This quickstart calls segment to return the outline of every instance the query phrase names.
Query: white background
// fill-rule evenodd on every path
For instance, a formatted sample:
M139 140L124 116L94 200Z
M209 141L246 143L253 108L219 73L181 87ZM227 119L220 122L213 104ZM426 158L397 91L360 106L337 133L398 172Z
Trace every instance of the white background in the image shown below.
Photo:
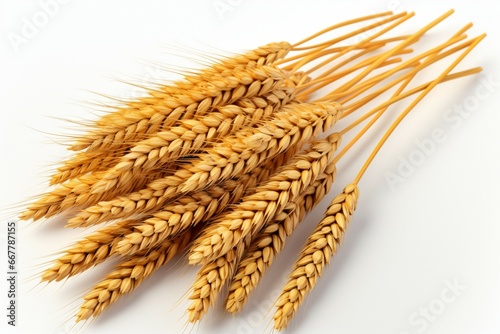
M419 105L386 145L360 184L360 201L344 244L289 328L290 333L332 332L345 334L482 333L500 333L500 226L498 216L500 193L500 130L500 89L499 6L497 1L368 1L124 1L66 1L37 33L16 49L7 37L21 33L24 24L43 9L38 1L3 0L1 4L2 22L0 92L0 203L2 223L15 216L30 197L43 191L52 165L67 155L58 135L71 133L72 125L60 119L89 119L94 117L89 102L107 101L91 92L126 98L139 95L138 90L115 79L144 83L165 76L151 61L173 66L193 65L176 56L181 48L227 54L253 48L272 41L296 41L333 23L359 16L389 10L415 10L417 15L397 31L402 34L414 31L450 8L457 9L454 15L424 38L423 44L444 40L470 20L476 23L470 35L486 32L490 34L459 68L484 66L484 74L440 86ZM36 276L53 254L88 232L63 230L61 219L41 224L19 223L18 246L19 250L18 327L14 329L6 325L6 279L0 274L0 332L9 333L170 333L189 332L192 328L186 325L186 293L196 274L195 268L168 265L85 329L72 326L71 315L75 312L80 296L111 268L110 264L101 265L63 284L38 285ZM198 333L264 333L272 328L272 305L305 239L327 205L325 200L304 222L252 297L245 311L237 317L227 316L219 306L192 330ZM390 187L386 179L387 172L398 173L402 159L407 160L420 149L415 142L429 139L434 128L444 131L446 139L395 187ZM330 195L337 193L352 179L376 138L340 164L338 178ZM463 287L451 303L427 320L420 315L426 308L439 306L442 292L453 281ZM464 118L450 122L444 118L454 106L461 106L477 101ZM477 87L485 92L484 79L495 82L486 98L474 100ZM5 230L2 226L0 267L5 268ZM226 13L216 9L221 3L226 5Z

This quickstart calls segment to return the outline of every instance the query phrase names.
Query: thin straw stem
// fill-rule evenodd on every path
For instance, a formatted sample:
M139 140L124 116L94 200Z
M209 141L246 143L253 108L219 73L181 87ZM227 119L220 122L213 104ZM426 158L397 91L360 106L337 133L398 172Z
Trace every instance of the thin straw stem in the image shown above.
M382 47L389 43L405 40L410 35L401 35L403 36L398 36L374 41L370 42L364 43L360 45L361 42L355 44L342 46L323 49L317 50L312 50L305 52L279 60L278 60L273 64L277 65L289 62L293 60L300 59L310 55L317 55L312 59L319 59L330 54L340 52L348 48L352 48L352 50L360 50L372 47L376 45ZM292 70L297 62L282 67L283 69L288 71Z
M469 40L453 48L435 56L427 59L422 63L417 65L414 69L404 75L401 76L386 85L375 92L365 97L364 98L349 105L344 103L351 100L361 94L365 91L372 87L378 83L372 83L368 86L361 89L354 94L349 96L344 99L338 99L338 101L344 104L344 109L349 110L343 113L342 117L347 117L354 111L367 103L373 99L378 96L383 92L388 90L394 86L398 83L415 74L434 63L456 52L469 46L474 40Z
M380 13L365 16L349 20L339 23L335 24L320 31L292 45L293 48L297 50L313 48L319 45L313 45L308 47L298 48L298 46L307 42L319 36L336 29L349 25L369 20L375 18L391 15L394 13L391 11L388 11Z
M347 48L324 61L323 64L325 65L329 63L343 55L369 42L378 37L391 30L414 15L412 14L400 13L380 22L375 26L378 26L387 23L399 18L396 22L376 33L365 39ZM303 66L316 58L314 54L312 56L304 57L299 60L290 71L294 72L298 70ZM365 32L368 27L363 27L365 28L360 29L361 32ZM339 40L334 40L335 44ZM321 51L325 48L320 48Z
M330 76L326 78L320 79L312 84L319 82L324 81L329 81L333 82L342 78L364 67L369 65L369 63L359 63L351 67L340 72ZM316 92L316 89L312 90L306 89L304 88L309 88L311 82L308 82L301 85L297 84L296 92L297 99L303 101L305 100L301 98ZM380 65L379 68L385 67L402 61L401 56L393 59L388 60ZM410 67L416 66L413 63Z
M332 73L356 59L362 56L379 48L380 47L375 45L370 48L364 50L341 62L328 70L328 76L321 75L320 77L316 78L307 84L310 86L317 85L313 88L308 88L305 94L309 94L319 89L320 89L338 79L335 75L331 76ZM379 56L378 54L364 60L349 68L347 74L355 71L363 67L368 66L374 62ZM414 50L410 49L404 49L394 55L394 56L399 55L411 53ZM323 65L321 63L310 70L313 72L318 69ZM382 63L379 67L383 67Z
M401 122L418 103L438 84L445 78L450 71L454 68L464 59L467 54L469 54L486 35L487 34L482 34L476 38L470 46L444 71L423 91L420 94L400 115L394 122L386 132L378 143L375 148L372 152L354 180L354 184L358 184L360 180L373 160L380 150L381 148L396 128Z
M415 42L425 33L441 22L449 16L454 12L454 10L450 10L438 18L419 30L414 34L409 37L404 41L399 44L379 57L371 66L367 68L361 73L351 80L340 87L339 90L343 91L351 88L359 82L364 78L375 68L381 63L398 51L403 49Z
M303 93L308 95L341 78L362 68L370 65L379 55L374 55L338 73L331 74L327 77L317 78L298 88L299 89L303 90ZM363 55L367 52L374 51L371 49L367 49L366 52L362 52L342 62L335 66L334 70L337 70L344 66L353 60ZM397 57L380 64L379 68L402 61L401 57ZM397 56L401 54L410 53L414 50L408 49L406 50L402 50Z
M432 81L427 82L406 92L392 98L381 105L378 106L368 112L350 124L339 133L343 135L351 130L381 109L385 108L391 105L408 97L424 90L430 85ZM482 67L476 67L466 70L447 75L440 83L442 83L478 73L482 71Z
M353 50L357 48L361 45L363 45L370 42L376 38L384 34L393 29L407 20L414 16L414 13L410 13L408 14L404 13L405 15L401 17L395 22L376 33L344 50L344 52L336 54L323 62L325 65L335 60L344 54ZM329 74L327 70L326 72L321 74L319 77L323 77ZM406 40L413 35L411 35L405 39Z
M386 105L382 107L378 106L356 120L339 133L343 135L371 116L378 110L379 110L377 114L339 153L335 159L335 163L361 138L392 104L398 101L402 98L403 94L401 94L403 91L418 72L420 66L425 67L427 63L434 63L439 54L437 50L435 53L431 54L425 62L415 68L415 73L407 78L405 82L401 85ZM480 72L482 68L473 68L469 70L445 76L440 83L455 79ZM427 83L407 92L409 95L404 94L404 98L410 95L412 95L424 89L433 82L429 82ZM453 35L449 40L450 41L461 35L473 25L469 23Z

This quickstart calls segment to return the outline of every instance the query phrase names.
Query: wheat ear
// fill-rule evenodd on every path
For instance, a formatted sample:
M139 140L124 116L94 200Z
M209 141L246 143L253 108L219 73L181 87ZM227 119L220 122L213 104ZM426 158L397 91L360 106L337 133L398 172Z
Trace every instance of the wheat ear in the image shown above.
M175 95L160 91L149 92L152 96L128 103L128 107L134 110L126 112L109 114L106 120L106 124L91 131L77 141L71 148L76 150L85 149L89 152L100 150L115 150L127 147L135 141L144 139L148 136L170 127L181 119L188 119L206 114L214 107L230 104L242 97L250 97L264 94L282 86L284 81L289 77L288 73L273 67L256 65L249 67L245 66L237 67L220 75L214 75L209 82L205 80L199 84L199 90L185 89Z
M207 149L207 153L201 154L190 163L180 166L178 171L172 175L152 182L145 189L108 201L103 201L81 212L68 222L78 226L92 225L109 219L124 218L132 214L145 214L160 210L163 205L179 196L194 191L199 191L211 185L220 183L233 177L250 172L266 160L286 151L291 147L307 141L328 129L336 122L342 110L340 104L333 102L324 103L305 103L285 105L273 118L257 128L246 128L236 133L234 137L226 137L212 147Z
M221 185L214 185L203 191L184 196L163 208L160 212L154 214L149 218L144 219L141 224L136 225L131 232L123 236L116 246L116 251L123 255L132 254L140 250L154 247L158 244L179 234L201 222L206 222L224 210L229 205L238 202L244 195L247 190L266 180L276 171L277 167L285 164L293 158L298 149L292 149L266 162L263 166L256 168L252 173L226 182Z
M196 280L192 288L192 293L190 297L192 302L188 309L190 322L200 321L207 312L209 308L213 305L225 284L232 278L240 260L243 256L252 239L252 235L247 235L231 249L227 252L219 257L215 258L211 261L204 264L202 268L199 272ZM277 210L277 217L281 217L282 214L287 214L286 210L291 202L287 202L287 204ZM338 143L338 135L331 135L329 139L333 142ZM330 169L326 172L332 175L334 166L330 164ZM320 174L319 178L323 178L324 174ZM306 191L310 191L308 187Z
M159 102L169 101L168 95L180 96L184 95L188 91L196 92L197 102L204 100L203 94L211 90L203 91L203 86L214 87L209 84L214 78L218 79L222 76L231 74L231 70L245 66L255 66L255 64L262 66L271 65L275 60L283 58L290 51L290 45L284 41L280 43L271 43L242 55L224 59L201 71L196 75L189 75L185 77L184 81L177 82L172 85L164 85L155 90L150 90L147 96L142 98L137 101L129 102L123 107L114 112L104 116L94 123L98 127L107 128L111 126L116 126L116 130L124 130L123 126L127 124L141 113L151 116L157 111L162 111L162 108L158 109ZM81 150L89 147L93 143L84 137L68 149L75 150Z
M305 246L301 252L288 281L276 304L277 308L274 317L274 327L279 330L284 329L292 318L305 297L313 288L324 268L329 262L331 257L335 254L345 232L351 216L355 209L359 193L357 185L372 162L384 144L396 128L415 106L436 86L444 80L453 69L485 36L484 34L471 40L470 45L435 79L411 102L389 127L375 147L351 184L346 187L341 194L334 198L324 217L307 241ZM383 113L386 108L379 110L379 114ZM404 88L411 78L401 86ZM430 57L437 57L434 52ZM402 94L402 89L397 91ZM450 14L446 13L443 17Z
M232 277L237 266L239 259L243 256L245 249L251 240L247 238L245 242L240 243L225 254L214 261L206 264L202 266L192 287L192 291L189 298L192 302L188 307L188 320L191 322L199 322L208 311L210 307L214 305L218 296L225 285Z
M334 198L327 210L324 217L308 239L305 246L302 250L288 281L276 304L277 309L274 315L274 325L276 329L280 330L286 327L306 295L314 286L318 278L322 273L324 268L329 262L332 256L336 253L356 205L359 193L358 189L356 184L351 184L344 188L343 192Z
M157 248L151 250L143 251L129 257L121 263L100 282L91 289L83 298L85 301L81 306L76 315L76 322L85 320L91 317L96 317L105 310L120 297L131 292L139 286L143 280L150 276L163 265L167 263L187 245L191 237L191 231L171 240L165 241Z
M69 209L84 208L103 200L111 198L117 194L112 192L105 194L95 194L91 193L92 186L102 177L104 172L94 173L83 175L75 179L71 179L64 183L59 185L53 190L43 195L35 202L29 205L27 209L19 215L19 219L26 220L32 219L36 221L44 217L48 218ZM165 176L169 172L165 171L157 171L148 175L144 175L139 179L129 183L121 190L126 193L142 188L152 180Z
M190 251L189 260L190 264L206 263L218 258L234 247L244 238L248 235L254 236L279 212L290 202L295 201L300 195L327 167L332 162L334 153L341 137L337 134L332 134L325 140L317 140L305 151L296 155L293 160L289 163L279 168L277 172L266 181L262 183L250 194L246 196L237 204L229 210L218 216L215 222L206 227L194 243Z
M106 260L113 253L113 249L121 236L131 232L136 221L129 220L105 227L85 237L66 250L63 255L54 261L53 265L42 274L41 280L49 282L54 281L59 281L65 278L73 276L82 272Z
M149 171L164 165L184 155L192 154L225 136L229 135L246 126L252 126L270 117L273 113L291 100L294 93L294 87L285 87L268 93L260 98L266 102L265 107L254 108L243 108L237 105L231 105L223 106L199 118L181 121L179 125L153 135L149 138L139 142L132 147L129 153L122 157L116 165L108 171L96 185L94 189L102 188L106 191L112 188L122 187L124 182L129 182Z
M186 135L182 135L184 141L180 149L184 152L207 146L217 138L227 134L228 130L232 131L245 125L252 125L263 119L293 98L295 92L293 88L299 85L308 83L310 79L305 73L296 72L285 82L284 86L263 96L240 98L232 105L216 107L215 111L223 108L223 116L212 115L214 111L204 117L203 127L207 133L193 133L193 128L199 132L201 127L191 123L197 120L187 120L184 126L188 128L193 137L188 143ZM114 167L127 151L122 148L117 150L100 150L93 152L80 152L74 157L64 162L50 180L51 185L63 182L90 172L101 171ZM171 160L180 155L167 151ZM224 115L231 115L231 111L238 115L235 120ZM170 130L170 132L179 132L183 127L181 126ZM151 135L155 137L161 133ZM164 149L159 152L165 154ZM141 144L137 142L134 146ZM148 145L149 140L145 140ZM245 117L240 116L244 113Z
M105 171L110 168L111 168L119 161L120 157L124 154L125 150L118 150L108 151L104 150L90 153L84 152L80 152L70 159L63 162L61 166L57 168L57 172L52 175L50 179L50 185L62 183L68 180L76 178L91 172L96 172Z
M307 213L311 211L323 198L329 191L334 180L335 176L335 164L331 163L324 172L301 195L296 201L288 203L285 207L282 212L277 214L271 222L265 226L259 234L255 236L240 263L229 288L229 292L226 301L226 310L233 314L241 311L248 298L250 293L254 290L267 270L271 265L274 259L281 251L284 247L286 240L293 232L297 226L303 219Z

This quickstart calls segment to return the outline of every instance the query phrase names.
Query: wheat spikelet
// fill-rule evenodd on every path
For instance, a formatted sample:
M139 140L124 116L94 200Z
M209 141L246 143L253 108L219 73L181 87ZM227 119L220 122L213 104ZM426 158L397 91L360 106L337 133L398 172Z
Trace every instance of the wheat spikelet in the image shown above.
M265 107L251 108L245 108L234 105L222 106L200 118L181 121L179 125L153 135L149 138L134 145L127 154L120 159L116 166L110 169L95 186L97 188L101 187L106 190L123 186L124 180L127 182L165 164L185 155L195 153L195 151L208 146L215 141L236 131L246 126L252 126L263 120L268 118L283 105L287 104L293 97L294 87L290 86L275 90L261 97L266 103Z
M279 330L284 329L290 321L307 294L314 288L317 280L322 273L324 268L329 262L332 256L336 253L337 249L341 242L351 217L355 209L359 193L358 189L356 184L351 184L344 188L341 194L335 197L326 211L324 217L308 239L305 246L302 250L287 283L284 288L276 304L277 308L274 317L274 327Z
M67 277L73 276L106 260L113 253L113 249L119 240L118 237L131 232L133 226L138 222L131 220L105 227L89 235L77 242L71 247L65 251L63 255L54 261L53 265L42 274L41 280L49 282L54 281L59 281Z
M36 221L44 217L48 218L69 209L86 207L94 204L102 200L108 199L116 195L112 192L105 194L95 194L91 193L92 186L102 177L104 172L94 173L83 175L75 179L71 179L64 183L58 186L53 190L43 195L35 202L29 205L27 209L18 217L22 220L27 220L32 219ZM122 190L127 193L142 188L152 180L165 176L169 172L163 171L156 171L148 175L143 175L141 178L127 184Z
M145 139L149 135L167 129L181 119L190 119L194 117L201 116L208 112L214 107L230 104L242 97L250 97L264 94L282 86L284 81L288 78L288 73L273 67L256 65L252 67L242 66L226 71L220 75L213 75L210 81L204 81L199 84L199 90L191 89L183 89L182 93L172 94L160 91L150 91L151 96L137 101L128 103L128 107L132 109L127 112L109 114L103 126L93 129L83 137L78 139L70 149L77 150L85 149L89 152L100 150L115 150L123 148L138 140Z
M323 198L329 191L334 180L335 176L335 164L331 163L326 169L300 196L296 201L288 203L282 211L276 215L272 221L263 228L261 232L253 239L247 251L238 266L238 268L229 288L229 292L226 302L226 310L231 313L235 313L241 311L248 298L249 295L258 284L266 271L271 265L276 255L278 255L284 247L286 239L291 235L297 226L303 219L307 213L311 211Z
M95 201L99 201L102 197L99 195L90 195L90 186L98 180L99 173L89 175L84 175L76 179L71 180L59 186L55 189L44 195L35 202L28 206L28 207L19 217L20 219L25 220L32 219L36 221L44 217L50 217L56 214L60 213L74 205L80 205L80 203L85 203L90 196L96 197ZM74 198L73 203L67 206L63 204L70 202L70 198Z
M235 176L250 172L266 160L308 140L330 128L337 120L341 111L340 104L332 102L325 103L309 103L291 104L283 107L281 111L276 113L273 118L257 128L246 128L236 133L234 137L223 138L221 143L217 143L212 147L207 149L207 153L201 154L190 163L180 166L178 171L172 175L152 182L146 188L125 196L120 196L113 200L101 202L81 212L68 222L78 226L92 225L109 219L124 218L132 214L143 214L159 210L166 203L181 195L194 191L199 191L211 185L220 183Z
M336 133L329 136L327 140L317 140L304 152L295 156L293 160L289 163L279 168L277 172L266 181L259 185L252 194L244 197L237 205L218 217L216 222L206 227L199 237L194 241L189 257L190 264L205 263L221 256L234 247L244 238L248 235L253 236L290 202L295 201L300 195L327 167L332 162L334 153L341 137Z
M230 204L238 202L244 195L247 189L251 189L268 178L274 173L277 168L292 159L298 148L294 148L268 161L261 167L256 168L251 174L246 174L241 177L228 181L221 185L214 185L203 191L184 196L163 208L160 212L154 214L149 218L144 219L141 224L134 227L132 232L123 236L117 244L116 250L123 255L132 254L140 250L151 248L165 240L174 237L201 222L206 222L221 212Z
M100 282L93 287L83 298L85 301L81 306L76 315L76 322L85 320L91 317L96 317L105 310L121 296L131 292L141 284L143 280L150 276L163 265L167 263L187 245L191 237L191 232L186 233L174 239L163 242L158 248L141 252L129 257L121 263Z
M207 312L210 307L214 305L217 298L224 286L232 277L239 260L242 256L250 240L240 243L229 251L224 255L218 258L213 261L202 266L192 287L192 291L189 299L192 301L188 308L188 321L193 322L200 321Z
M282 59L288 54L291 49L291 45L287 42L270 43L247 52L243 54L238 54L234 56L218 59L210 66L201 70L197 73L191 75L187 75L181 80L176 82L171 85L164 85L157 88L163 92L175 95L183 94L185 90L191 90L200 91L199 87L203 87L214 79L223 75L230 76L230 71L244 67L267 66L272 66L275 61ZM96 122L96 126L106 126L109 120L107 120L120 112L116 112L105 116Z
M211 66L217 71L221 72L226 69L235 67L239 65L244 64L251 62L255 62L260 65L272 65L276 61L284 58L290 51L292 47L288 42L283 41L281 42L273 42L249 51L243 54L223 59L219 64L215 64Z
M73 157L63 162L61 166L57 168L57 172L52 175L49 184L52 185L59 184L71 179L76 178L91 172L105 171L110 168L111 168L118 162L120 158L125 152L125 150L121 149L119 150L113 150L107 151L107 150L92 152L80 152Z

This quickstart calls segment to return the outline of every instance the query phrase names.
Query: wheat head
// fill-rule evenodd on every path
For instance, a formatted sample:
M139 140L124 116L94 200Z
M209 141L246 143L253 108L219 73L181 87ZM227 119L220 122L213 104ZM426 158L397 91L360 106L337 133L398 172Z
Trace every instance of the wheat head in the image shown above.
M242 242L222 256L213 261L202 266L198 273L195 281L192 286L192 291L189 297L191 303L188 307L188 320L191 322L199 322L208 311L210 307L214 305L218 296L225 285L232 277L237 266L239 260L242 256L250 240L249 239L244 242Z
M113 248L117 243L119 237L131 232L133 227L137 222L132 220L128 220L109 226L103 228L85 237L66 250L63 255L54 261L53 265L42 274L41 281L59 281L65 278L73 276L82 272L104 261L114 253Z
M108 170L99 182L95 184L94 189L101 188L106 190L123 187L125 183L138 178L143 174L160 167L183 156L195 153L201 149L209 146L225 136L229 135L246 126L252 126L263 120L270 118L273 113L291 100L294 93L294 87L288 86L258 97L266 102L265 107L251 108L244 108L237 105L228 105L217 108L202 117L181 121L179 125L152 135L147 139L136 143L127 154L120 158L117 164Z
M304 219L305 215L313 209L323 198L328 193L335 178L335 164L331 163L325 170L300 196L296 201L289 202L282 211L253 238L249 247L239 264L234 277L229 288L229 292L226 301L226 310L233 314L241 311L248 298L250 293L254 290L267 270L271 265L274 259L283 249L287 238L291 235L300 222Z
M305 189L321 175L332 161L341 136L336 133L331 135L325 140L317 140L305 151L296 155L289 163L280 167L275 174L256 188L254 192L246 196L242 200L229 210L220 215L214 223L207 226L193 244L189 256L190 264L206 263L221 256L234 247L244 238L249 235L254 236L290 202L295 201Z
M36 201L28 206L26 210L20 214L19 219L24 220L32 219L35 221L45 217L47 218L63 212L70 209L84 208L103 200L111 198L117 194L113 192L105 194L95 194L91 193L91 188L104 174L104 172L97 172L84 175L74 179L71 179L64 183L56 186L56 188L43 195ZM169 172L160 170L141 177L141 178L127 184L122 191L126 193L142 188L155 179L165 176Z
M70 149L77 150L86 149L86 153L101 150L116 150L125 148L139 140L145 139L150 135L169 128L181 119L188 119L204 115L215 107L230 104L242 97L250 97L265 94L283 85L289 74L274 67L256 65L251 67L245 66L240 66L211 77L210 81L203 81L199 84L198 89L182 89L182 93L178 91L174 94L162 91L152 91L149 97L128 103L129 111L108 114L102 126L93 129L84 136L78 139Z
M334 198L325 213L323 218L307 240L306 244L302 250L287 283L284 288L276 303L277 308L274 317L274 327L279 330L284 329L288 324L294 315L307 294L314 288L317 280L322 273L324 268L329 262L331 258L337 251L352 215L355 209L359 193L358 188L356 184L350 184L344 188L343 192Z
M333 102L324 103L309 103L291 104L284 106L280 112L275 113L274 117L257 128L245 128L238 132L232 137L226 137L202 154L185 165L179 166L179 170L172 175L151 182L146 188L125 196L121 196L109 201L104 201L86 209L70 220L70 224L83 225L91 225L110 219L123 218L133 214L143 214L160 210L164 204L190 192L201 190L211 185L220 183L236 176L250 172L265 161L295 146L305 142L330 128L337 120L342 110L340 104Z
M150 276L162 266L169 262L176 254L180 253L188 243L191 237L191 232L186 233L172 240L165 241L158 247L154 249L138 253L129 257L122 262L100 282L93 287L83 298L85 300L76 315L76 321L82 321L99 315L122 296L131 292L139 286L143 280Z

